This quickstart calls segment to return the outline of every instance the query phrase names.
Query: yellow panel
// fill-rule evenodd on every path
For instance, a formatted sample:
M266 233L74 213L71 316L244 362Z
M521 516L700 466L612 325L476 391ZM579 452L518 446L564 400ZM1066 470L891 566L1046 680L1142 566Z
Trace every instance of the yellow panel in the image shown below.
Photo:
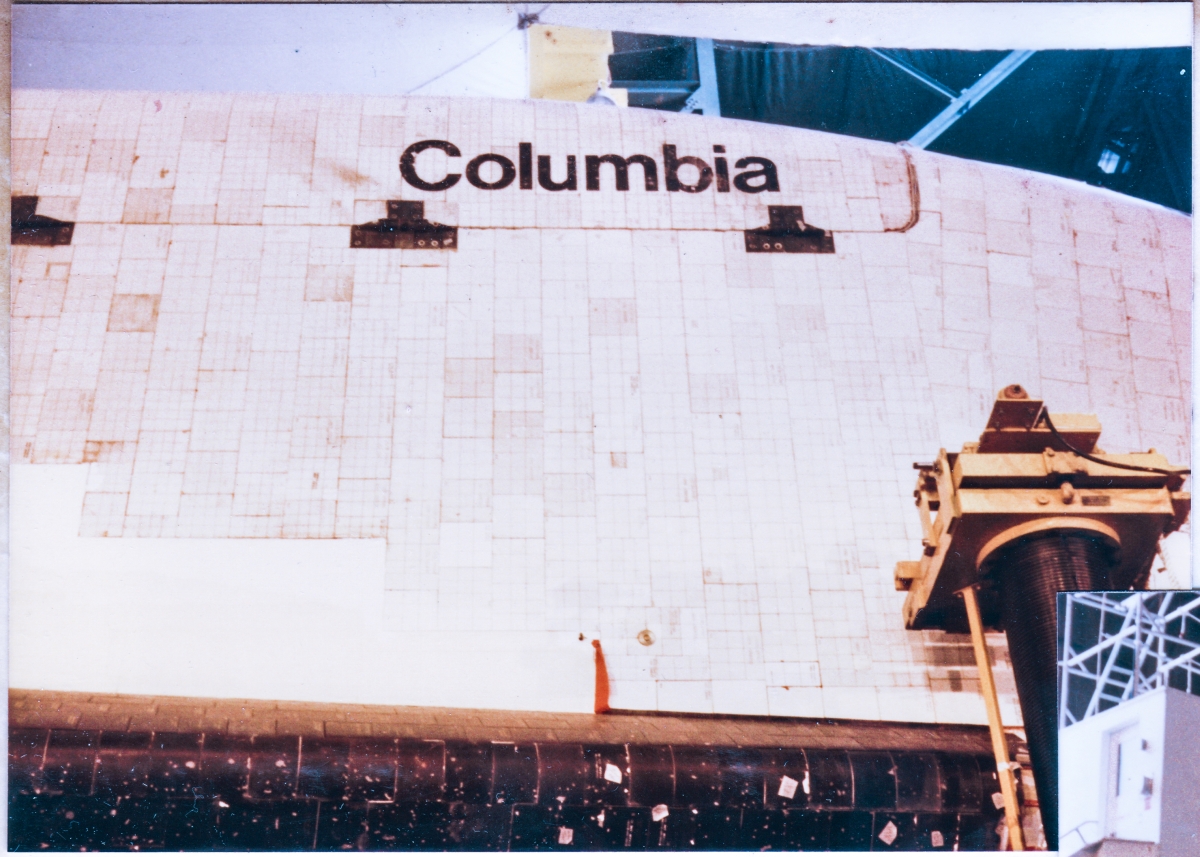
M548 46L547 51L561 53L600 53L607 55L613 52L613 41L610 31L547 25L533 25L529 30L531 45L535 42Z
M608 88L609 78L608 57L613 51L612 35L607 31L553 26L535 25L529 29L530 96L535 99L583 102L601 88L604 94L622 106L627 104L626 90L612 90Z

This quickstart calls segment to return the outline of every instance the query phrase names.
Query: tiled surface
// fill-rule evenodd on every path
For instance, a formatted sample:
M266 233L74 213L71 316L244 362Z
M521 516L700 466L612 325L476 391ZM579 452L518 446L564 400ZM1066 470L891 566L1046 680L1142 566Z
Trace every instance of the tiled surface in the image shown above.
M309 738L422 738L471 741L547 741L610 744L626 743L827 748L870 750L895 749L983 754L992 752L986 727L815 720L616 714L599 715L396 706L342 705L246 700L151 697L13 689L8 692L10 729L108 730L118 732L198 732L234 735L288 735Z
M431 632L575 630L604 640L616 705L627 708L948 721L978 717L974 668L933 658L963 641L903 631L893 562L914 557L920 529L911 507L911 462L978 436L997 388L1019 381L1056 410L1099 413L1108 451L1154 448L1187 461L1190 333L1190 220L1185 216L1045 177L916 152L921 221L901 234L911 206L903 158L897 147L747 123L566 105L430 100L19 91L13 95L13 193L40 196L39 213L78 221L71 247L13 247L13 461L89 467L79 533L92 538L386 538L385 614L395 626ZM517 142L528 139L562 171L564 154L660 153L665 141L684 154L770 157L779 167L781 194L645 193L633 167L630 193L597 192L481 191L465 184L431 195L401 185L396 162L405 144L428 138L452 140L467 158L489 150L517 159ZM425 199L428 219L460 226L458 252L349 250L348 225L382 217L387 198ZM746 255L739 230L766 224L766 204L803 204L806 221L835 232L835 255ZM1011 680L998 637L1006 711L1015 711ZM657 637L649 648L634 639L646 627Z
M873 837L905 850L986 850L998 847L998 783L992 757L983 752L985 729L701 717L544 714L356 706L342 707L195 699L16 693L9 732L10 848L106 850L476 850L870 850ZM335 729L348 715L371 732Z

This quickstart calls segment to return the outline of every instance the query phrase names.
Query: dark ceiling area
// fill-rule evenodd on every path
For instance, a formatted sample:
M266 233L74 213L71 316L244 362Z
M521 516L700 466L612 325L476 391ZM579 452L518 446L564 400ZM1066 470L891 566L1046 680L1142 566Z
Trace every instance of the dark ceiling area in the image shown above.
M1028 59L928 146L928 151L1063 176L1184 211L1191 212L1191 55L1187 47L1131 50L1041 51ZM722 116L896 142L910 139L946 107L950 99L899 66L906 65L955 94L972 85L1006 56L1006 52L897 49L877 52L862 48L788 46L717 41L713 49ZM630 106L679 112L700 83L694 39L614 33L614 52L609 61L614 87L628 88Z

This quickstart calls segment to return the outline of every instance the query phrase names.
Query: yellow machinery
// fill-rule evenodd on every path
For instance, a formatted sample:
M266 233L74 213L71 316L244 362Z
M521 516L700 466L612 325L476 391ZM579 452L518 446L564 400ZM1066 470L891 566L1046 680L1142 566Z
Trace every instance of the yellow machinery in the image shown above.
M1188 472L1154 451L1111 456L1097 448L1101 428L1095 415L1053 414L1017 384L1001 390L979 443L966 443L959 454L941 450L933 464L919 464L915 496L923 534L921 559L896 564L895 587L909 592L903 610L906 628L972 631L982 655L981 673L991 671L981 645L983 626L1006 631L1048 844L1057 847L1056 596L1059 591L1145 589L1160 538L1184 525L1190 509L1190 495L1181 489ZM999 765L1008 768L993 690L987 700ZM1019 847L1014 804L1009 807L1009 828ZM1002 770L1006 800L1012 805L1009 771Z

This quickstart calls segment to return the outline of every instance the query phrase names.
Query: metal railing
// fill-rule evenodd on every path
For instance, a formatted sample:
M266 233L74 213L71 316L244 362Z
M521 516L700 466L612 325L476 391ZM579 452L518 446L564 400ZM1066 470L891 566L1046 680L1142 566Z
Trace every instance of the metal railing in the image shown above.
M1065 593L1060 596L1059 691L1059 729L1064 728L1151 690L1166 686L1200 695L1200 590L1179 592L1099 592Z

